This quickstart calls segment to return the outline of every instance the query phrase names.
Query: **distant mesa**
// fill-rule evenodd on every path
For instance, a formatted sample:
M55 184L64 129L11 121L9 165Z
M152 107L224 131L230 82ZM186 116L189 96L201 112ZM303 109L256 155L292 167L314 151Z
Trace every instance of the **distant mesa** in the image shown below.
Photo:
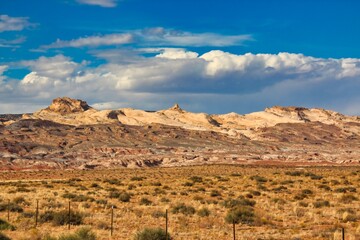
M333 111L317 108L308 108L292 106L283 107L277 106L267 108L263 111L255 112L243 115L235 113L222 114L195 113L184 110L176 103L170 108L164 110L152 111L147 111L139 109L126 108L122 108L115 110L97 110L88 105L85 101L66 97L54 99L51 105L30 115L23 115L22 119L40 119L73 126L86 125L118 123L125 125L146 126L156 124L178 127L185 129L192 130L212 131L235 137L246 137L250 139L262 139L263 137L260 129L268 127L273 127L279 124L295 124L319 122L323 124L334 124L346 128L346 123L360 124L359 118L355 117L343 115ZM3 122L2 120L1 125L7 125L13 123L9 121Z
M74 99L67 97L60 97L53 100L52 103L46 110L62 114L79 113L84 112L90 109L93 109L86 103L88 102L78 99Z
M348 116L329 110L318 108L288 107L276 106L267 108L263 111L255 112L242 115L237 113L219 114L198 113L184 110L177 104L167 109L152 111L129 108L98 110L91 107L84 101L67 97L53 99L51 105L32 114L16 115L0 115L0 170L57 168L66 169L74 169L128 167L177 166L230 163L228 164L288 164L294 166L332 164L360 164L360 118L356 116Z

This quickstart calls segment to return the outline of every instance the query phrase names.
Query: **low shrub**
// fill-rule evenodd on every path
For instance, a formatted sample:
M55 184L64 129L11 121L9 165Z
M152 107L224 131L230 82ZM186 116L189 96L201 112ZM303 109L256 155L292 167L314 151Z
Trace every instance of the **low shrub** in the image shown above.
M49 222L53 221L54 217L54 214L56 214L52 211L45 211L47 212L42 213L39 218L39 222L42 223Z
M109 198L119 198L120 196L120 192L118 191L110 191L109 196Z
M211 212L210 211L208 208L205 207L200 209L197 211L197 214L201 217L205 217L209 216Z
M102 182L107 183L108 183L112 185L118 185L118 186L122 185L121 181L117 179L106 179Z
M323 189L327 191L331 191L331 189L328 185L324 184L322 184L318 186L319 189Z
M23 212L21 215L25 218L33 218L35 215L35 213L33 212Z
M272 201L270 202L272 202L282 205L286 203L286 201L284 199L280 198L274 198L270 200Z
M95 201L95 199L91 197L81 194L77 195L77 194L70 193L66 193L61 196L64 198L70 199L74 202L82 202L91 201L91 202Z
M32 190L25 187L19 187L14 191L17 192L26 192L27 193L32 191Z
M93 183L89 186L92 188L100 188L101 186L97 183Z
M329 182L333 185L338 185L341 183L337 180L332 180Z
M277 187L272 189L272 190L277 193L279 192L288 191L288 188L284 186L281 186Z
M351 203L354 201L357 201L358 199L358 198L351 194L346 194L344 195L340 198L340 200L341 202L346 204Z
M338 188L334 190L335 192L342 193L352 192L356 192L356 188L352 187L341 187L343 188Z
M302 171L288 171L284 173L286 174L284 175L295 176L301 176L305 173Z
M173 214L177 214L180 213L186 215L191 215L195 214L196 211L194 207L186 205L184 203L180 203L172 207L171 211Z
M227 178L219 177L218 180L220 182L226 182L230 180L231 179Z
M237 224L241 223L248 224L252 224L255 220L255 216L254 209L251 207L246 206L242 206L240 207L236 207L229 210L225 218L225 220L226 222L231 224L233 223Z
M152 181L151 186L161 186L163 185L159 182L153 182Z
M190 187L194 185L194 183L192 182L185 182L183 185L183 186Z
M303 193L298 193L300 194L296 194L294 197L294 200L302 200L308 197L308 195Z
M147 206L152 205L152 201L148 200L150 199L145 198L141 198L140 203L140 205L146 205Z
M12 225L6 221L2 219L0 219L0 230L9 230L14 231L16 228Z
M261 194L261 192L254 190L250 191L251 194L255 196L260 196Z
M96 234L92 232L90 228L84 228L86 227L82 228L81 228L74 233L72 234L62 235L57 239L60 240L95 240L97 239Z
M200 196L196 195L193 197L193 200L201 202L205 201L204 200L204 198Z
M13 200L13 203L18 204L20 204L29 205L29 204L25 199L23 196L17 196L19 197L15 197Z
M309 189L306 189L302 190L301 194L302 192L302 194L309 195L314 194L312 193L314 192Z
M283 185L287 185L295 183L293 180L283 180L285 181L281 181L280 184Z
M0 211L7 211L9 207L10 212L14 212L21 213L23 212L23 208L17 204L12 202L10 204L6 203L1 203L0 206Z
M210 192L210 196L213 197L221 196L221 193L217 190L213 190Z
M142 177L135 176L130 179L132 181L141 181L145 179L146 178Z
M163 197L160 199L160 203L161 202L167 203L170 202L170 199Z
M253 180L254 180L259 183L264 183L268 181L266 178L261 176L255 175L256 176L251 176L250 179Z
M195 183L199 183L203 181L202 177L196 176L191 176L193 177L188 178Z
M153 195L155 196L158 195L162 195L166 194L166 191L162 189L158 188L155 188L154 191Z
M298 201L299 206L304 207L308 207L309 205L309 203L304 201L300 201L299 203Z
M171 239L170 235L168 234L166 237L166 233L163 229L159 228L146 228L141 231L137 232L134 238L134 240L164 240Z
M108 201L105 199L99 199L95 201L97 204L101 204L106 205Z
M54 216L53 223L56 225L65 225L69 224L69 221L70 220L70 224L74 225L78 225L82 224L84 216L80 213L75 211L71 211L70 218L69 217L68 211L60 211L62 212L55 213Z
M125 192L121 192L118 199L122 202L129 202L131 198L131 195L129 193Z
M57 238L53 237L48 233L40 240L57 240Z
M74 199L77 195L73 193L65 193L61 196L64 198L69 199Z
M303 175L311 178L309 179L315 180L319 180L323 179L323 176L318 175L311 173L306 173Z
M0 231L0 240L11 240L11 239L2 233Z
M329 207L330 205L329 201L325 200L317 200L317 201L313 203L314 208Z
M166 213L162 211L157 211L159 210L155 211L151 214L153 218L155 218L166 217Z
M64 211L58 212L48 211L40 215L39 222L43 222L41 223L47 222L51 222L55 225L59 226L60 225L65 225L69 224L69 212L65 210ZM81 225L83 221L84 216L80 213L75 211L71 211L70 218L70 224L75 225Z
M255 206L256 202L256 201L248 199L242 198L234 199L228 198L230 199L227 199L222 202L222 206L224 206L226 208L233 208L239 206L248 206L252 207Z

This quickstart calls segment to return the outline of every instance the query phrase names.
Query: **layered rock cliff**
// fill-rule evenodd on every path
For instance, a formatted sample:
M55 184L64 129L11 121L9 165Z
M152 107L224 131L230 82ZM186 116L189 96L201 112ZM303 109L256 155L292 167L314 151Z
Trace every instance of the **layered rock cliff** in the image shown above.
M96 110L83 101L65 97L54 99L50 106L31 114L25 114L21 117L17 116L5 115L1 118L0 131L0 169L86 168L162 166L171 166L220 163L237 164L317 164L360 164L360 117L347 116L333 111L321 109L312 109L297 107L272 107L259 112L242 115L234 113L215 115L188 112L176 104L171 108L152 112L127 108L115 110Z

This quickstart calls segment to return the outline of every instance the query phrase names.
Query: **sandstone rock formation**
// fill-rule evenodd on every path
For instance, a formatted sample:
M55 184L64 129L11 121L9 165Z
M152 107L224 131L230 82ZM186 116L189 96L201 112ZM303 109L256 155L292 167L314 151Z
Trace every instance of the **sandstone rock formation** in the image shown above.
M142 126L156 123L161 124L180 127L191 130L195 130L214 131L234 136L244 135L252 139L257 139L259 136L255 130L266 127L271 127L281 123L296 123L319 122L327 124L335 124L343 128L343 123L353 122L360 123L359 118L355 117L346 116L336 112L322 109L310 109L298 107L280 107L278 106L267 108L262 112L258 112L242 115L233 113L218 115L211 115L204 113L194 113L185 111L177 104L168 109L152 112L127 108L115 110L105 110L99 111L92 108L85 102L81 100L76 100L65 97L55 99L51 105L47 108L39 111L30 116L24 116L24 118L48 120L60 123L73 125L96 124L101 124L119 122L127 125Z
M221 163L238 164L257 164L274 163L303 165L316 164L360 164L360 117L347 116L333 111L321 109L312 109L297 107L275 107L267 108L263 111L242 115L235 113L216 115L189 112L183 109L177 104L168 109L152 112L128 108L98 111L83 101L64 97L55 99L49 107L32 114L24 114L22 118L14 115L0 115L0 169L94 168L103 167L177 166L184 165Z
M51 105L47 108L44 110L46 111L58 113L64 115L74 113L84 112L90 109L92 109L85 101L77 99L77 100L66 97L62 97L64 98L57 98L53 100Z
M88 105L85 101L73 99L66 97L54 99L51 105L44 109L38 111L30 115L27 114L23 116L23 119L34 119L47 120L63 124L75 125L96 124L104 124L109 123L118 122L117 116L123 112L119 111L109 110L100 111L96 110Z

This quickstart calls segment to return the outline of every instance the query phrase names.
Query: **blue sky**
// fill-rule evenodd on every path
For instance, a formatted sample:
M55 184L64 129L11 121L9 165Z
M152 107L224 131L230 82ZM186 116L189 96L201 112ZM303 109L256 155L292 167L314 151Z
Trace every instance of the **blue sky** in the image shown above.
M360 114L359 96L360 84L360 16L358 12L360 2L355 0L311 0L296 1L292 0L259 0L247 1L225 0L184 0L180 1L158 0L154 1L138 0L0 0L0 112L31 112L48 105L54 97L67 96L83 99L98 108L111 108L130 107L146 109L159 109L169 107L176 102L189 111L200 111L214 113L259 111L266 107L274 105L291 105L327 108L349 114Z

